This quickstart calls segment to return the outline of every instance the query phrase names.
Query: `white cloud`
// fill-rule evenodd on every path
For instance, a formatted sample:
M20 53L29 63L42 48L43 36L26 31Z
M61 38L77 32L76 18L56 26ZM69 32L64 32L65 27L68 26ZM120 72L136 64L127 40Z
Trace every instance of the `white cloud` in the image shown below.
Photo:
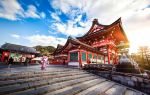
M60 10L64 13L68 13L72 11L71 10L70 11L71 7L76 7L81 8L82 7L81 3L84 1L77 0L79 1L75 0L53 0L51 3L52 7L56 9L62 9Z
M141 41L140 43L144 43L150 46L149 38L149 34L150 16L150 7L147 7L150 5L150 1L148 0L93 0L68 0L55 0L50 4L52 5L54 9L59 10L64 13L68 16L70 16L70 21L68 21L68 23L64 25L63 23L55 23L57 29L61 32L66 35L72 35L74 36L81 35L87 32L91 25L94 18L98 18L100 23L103 24L110 24L120 17L122 17L123 27L130 41L131 45L131 47L134 46L134 43L140 44L134 39L139 39L139 35L140 35ZM82 22L81 18L83 13L86 13L87 17L87 21L86 22ZM74 24L78 22L81 26L85 26L83 28L75 25ZM133 36L134 34L134 38Z
M87 28L78 27L75 25L74 25L73 21L69 21L67 24L61 23L57 23L53 24L53 27L57 30L55 31L61 32L61 33L66 35L68 36L72 35L70 36L77 36L82 35L87 32L87 30L86 32Z
M59 32L65 32L67 27L66 24L60 23L57 23L53 24L57 29Z
M70 20L66 21L68 22L66 23L61 22L61 21L57 14L55 13L51 13L52 18L56 21L56 22L51 25L50 24L51 28L52 28L58 32L62 32L60 33L67 35L68 36L72 35L70 36L80 36L84 34L88 31L89 27L91 25L91 21L90 24L88 20L88 22L83 22L81 18L82 18L82 15L81 14L76 16L77 15L72 15L70 16ZM77 23L81 26L83 27L79 27L78 28Z
M61 0L57 1L59 0L53 0L52 5L53 7L57 9L57 8L61 8L61 10L65 13L67 13L69 10L69 5L65 3L67 2L63 1L63 3Z
M65 44L66 40L65 38L54 37L52 36L41 35L38 34L36 35L29 36L24 38L30 41L29 42L33 45L32 46L40 45L45 46L49 46L50 45L56 47L58 43L59 44L63 44L61 45Z
M1 5L0 10L0 17L12 20L15 20L20 19L16 16L19 15L24 15L22 14L23 10L19 3L15 0L0 0L0 7Z
M0 0L0 7L1 5L0 10L0 17L3 18L11 20L19 20L23 18L40 18L39 13L37 11L35 6L31 5L29 5L27 10L26 12L18 2L17 0ZM41 13L41 17L45 17L43 13Z
M44 12L41 12L40 15L42 18L45 18L46 16Z
M59 22L61 21L58 15L59 14L53 13L51 13L51 17L55 20Z
M27 17L34 18L40 18L40 17L37 13L36 7L32 5L29 5L28 8L27 12L25 12L25 16Z
M19 39L20 37L20 35L15 34L11 34L12 37L16 39Z
M78 8L82 10L78 12L82 12L80 13L84 12L88 14L87 15L90 19L97 18L101 19L101 22L104 23L110 23L116 19L121 16L124 18L131 15L134 11L140 10L146 7L150 4L150 1L148 0L118 0L120 1L116 0L95 0L93 3L93 0L89 0L85 2L84 0L75 0L77 1L71 0L52 0L54 1L50 4L56 9L60 9L63 12L67 14L72 15L72 12L73 14L75 10L71 9L74 8Z

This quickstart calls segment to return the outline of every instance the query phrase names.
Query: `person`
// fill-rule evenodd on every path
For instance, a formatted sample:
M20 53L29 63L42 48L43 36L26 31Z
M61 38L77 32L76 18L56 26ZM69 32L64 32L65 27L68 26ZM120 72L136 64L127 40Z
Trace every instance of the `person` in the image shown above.
M63 60L63 65L66 65L65 60Z
M41 60L41 70L46 70L46 67L48 62L48 58L45 56L43 56Z
M13 63L13 59L14 60L11 56L8 62L8 68L10 68L12 63Z
M27 57L24 64L26 66L28 66L29 61L30 61L28 57Z
M114 73L116 70L116 66L114 64L112 67L112 72Z

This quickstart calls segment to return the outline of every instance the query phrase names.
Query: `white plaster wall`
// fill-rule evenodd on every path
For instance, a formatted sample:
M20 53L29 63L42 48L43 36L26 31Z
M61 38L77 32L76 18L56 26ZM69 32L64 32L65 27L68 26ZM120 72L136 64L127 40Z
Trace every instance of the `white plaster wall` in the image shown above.
M79 62L69 62L68 65L71 66L78 66L79 68Z

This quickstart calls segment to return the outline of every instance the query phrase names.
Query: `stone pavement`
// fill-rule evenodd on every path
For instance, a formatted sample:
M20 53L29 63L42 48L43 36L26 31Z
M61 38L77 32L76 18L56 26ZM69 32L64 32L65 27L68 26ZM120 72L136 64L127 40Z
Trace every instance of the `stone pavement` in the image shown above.
M26 66L22 65L12 65L10 69L9 70L8 65L0 65L0 75L3 74L11 74L15 73L26 72L27 71L28 72L32 71L30 72L37 72L42 71L40 67L42 66L40 65L30 65ZM47 71L58 68L64 68L64 66L58 65L51 65L47 66L46 70L42 70L44 71Z
M117 83L111 81L101 77L96 76L85 71L77 69L78 68L72 68L68 67L60 66L49 65L46 70L42 71L41 69L40 71L40 65L36 65L34 66L30 66L26 67L22 66L20 67L16 66L12 67L11 71L7 69L7 65L6 67L1 67L0 70L0 95L147 95L143 93L133 89L127 87Z

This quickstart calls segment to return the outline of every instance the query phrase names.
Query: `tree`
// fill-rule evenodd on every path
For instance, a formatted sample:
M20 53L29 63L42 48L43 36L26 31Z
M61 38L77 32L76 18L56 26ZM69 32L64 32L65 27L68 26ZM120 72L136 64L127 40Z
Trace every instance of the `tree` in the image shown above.
M147 46L140 46L138 50L138 52L140 56L141 61L140 62L141 64L140 65L145 69L149 69L150 71L150 64L149 60L150 54L150 48Z
M41 45L33 47L43 55L50 56L50 54L54 52L55 48L56 47L50 46L39 46Z

